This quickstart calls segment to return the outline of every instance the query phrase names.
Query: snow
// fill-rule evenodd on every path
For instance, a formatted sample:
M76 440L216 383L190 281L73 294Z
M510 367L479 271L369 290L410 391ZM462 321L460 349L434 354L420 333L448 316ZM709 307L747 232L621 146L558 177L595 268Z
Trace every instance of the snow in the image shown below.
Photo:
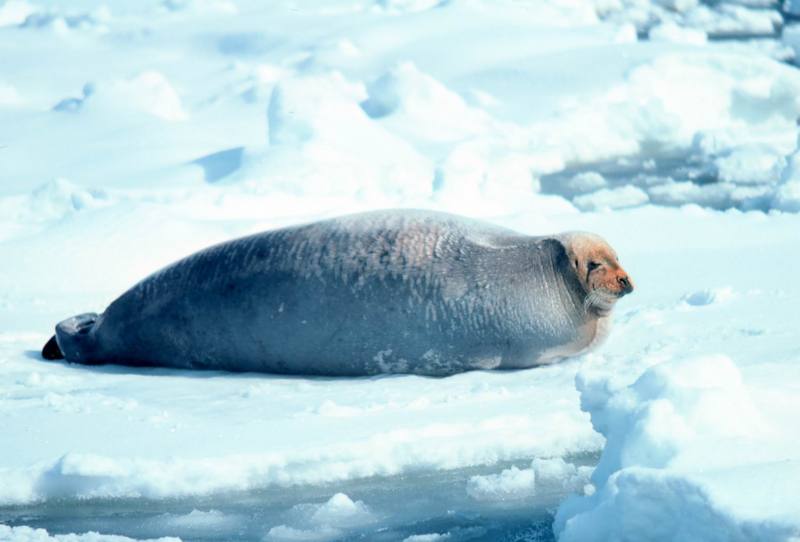
M612 189L601 189L591 193L578 196L573 199L573 203L580 209L590 211L604 210L637 206L647 203L649 200L647 193L635 186L629 185Z
M29 3L24 0L9 0L0 5L0 26L11 26L20 24L24 22L28 16L34 12L34 8Z
M324 540L351 538L419 541L484 539L573 540L784 540L800 536L798 431L797 248L800 237L800 74L787 50L800 51L795 2L665 0L428 1L260 2L253 0L168 0L161 2L6 0L0 2L0 445L0 540L127 540L131 539ZM476 372L440 379L411 376L330 379L47 364L37 355L57 321L77 313L100 310L134 282L185 254L233 237L351 212L392 207L439 209L481 218L534 235L569 230L595 231L611 241L638 289L619 303L608 342L594 353L551 366L517 372Z
M43 393L27 407L40 412L39 438L47 441L65 419L91 415L94 426L59 435L69 452L55 457L36 437L7 450L0 500L7 503L26 503L67 497L94 498L148 497L158 498L278 485L317 484L377 475L391 475L415 468L452 468L540 454L552 450L563 453L597 449L598 444L580 411L563 412L558 390L548 399L555 404L542 406L536 414L528 412L527 383L512 375L465 375L458 384L441 389L436 380L419 378L399 379L388 387L371 379L328 382L286 378L234 377L196 379L179 373L166 373L151 385L151 375L95 374L92 383L83 383L69 366L47 378L24 370L28 360L21 360L20 373L8 371L17 381L9 391L21 401L39 388ZM485 417L468 424L458 410L480 408ZM28 419L16 416L7 426L23 431ZM193 386L181 399L170 392L182 383ZM424 414L427 422L410 426L405 420ZM552 378L565 379L564 387L570 388L569 375L557 370ZM87 443L95 431L105 434L104 442ZM204 442L202 449L186 450L186 442ZM216 420L214 434L209 438L206 420ZM550 423L560 423L560 431L547 431ZM235 416L239 420L230 426L224 421ZM229 406L216 413L214 404Z
M787 434L771 423L770 418L760 412L749 389L743 385L741 370L725 355L707 355L663 362L648 369L631 385L619 390L606 378L579 373L578 382L584 408L592 413L592 423L607 439L600 461L591 478L598 491L590 496L573 498L562 504L554 526L561 540L607 540L623 536L638 539L677 539L689 534L692 538L706 540L780 539L795 534L800 526L800 507L795 499L776 499L774 494L783 494L800 481L800 463L786 454L797 447L797 435ZM782 472L780 480L771 480L770 487L749 484L778 466ZM624 519L626 514L646 519L648 523L630 524Z
M535 472L531 469L519 469L513 467L503 470L500 474L484 476L479 475L470 478L467 487L467 493L476 500L500 500L521 498L535 494Z
M83 90L83 99L78 107L87 107L96 114L100 113L117 115L128 110L150 114L158 118L169 121L176 121L185 120L187 116L181 103L180 97L163 74L155 71L146 71L128 79L112 81L97 88L93 85L86 85Z
M341 539L346 532L355 528L374 523L376 519L365 504L360 501L353 502L348 496L342 493L338 493L321 505L303 504L295 506L293 510L293 523L297 526L280 525L270 528L264 540L271 541L317 540L323 541Z
M650 28L648 34L648 38L652 41L661 41L679 43L684 43L694 45L703 45L707 43L707 34L703 31L679 26L673 22L662 23Z
M586 466L579 466L565 462L562 457L550 458L541 458L537 457L531 463L529 468L519 469L515 466L492 475L479 475L471 477L467 484L467 494L475 500L496 501L501 501L531 497L537 494L537 484L548 486L557 485L571 492L582 492L588 482L589 476L593 469Z
M12 542L179 542L179 539L171 537L164 537L157 539L151 539L138 541L128 537L112 535L105 535L94 532L88 532L80 535L74 534L51 536L45 529L34 529L25 526L17 527L9 527L4 525L0 525L0 540Z
M442 534L438 533L429 533L431 534L413 535L408 537L403 540L403 542L438 542L448 540L451 538L449 533Z
M729 299L735 295L732 289L728 287L701 290L685 295L683 299L685 303L691 306L700 306L709 305L713 303L719 303Z
M737 1L708 3L695 0L655 0L648 2L633 0L600 0L595 2L599 17L610 21L632 23L643 33L658 27L666 27L656 33L673 38L692 36L688 31L698 31L714 37L739 37L775 35L783 23L781 13L775 9L778 5L770 0L763 2L741 2ZM787 12L792 13L791 0L789 1ZM678 31L671 30L676 26L681 27Z
M777 209L789 212L800 212L800 152L796 152L788 158L788 165L783 171L781 180L773 200L773 206Z

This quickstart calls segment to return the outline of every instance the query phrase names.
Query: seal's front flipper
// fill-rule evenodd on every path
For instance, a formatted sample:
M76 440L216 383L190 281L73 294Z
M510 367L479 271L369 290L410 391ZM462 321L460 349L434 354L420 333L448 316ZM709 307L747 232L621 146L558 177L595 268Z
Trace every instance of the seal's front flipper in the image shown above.
M97 313L85 313L64 320L56 325L56 339L57 345L64 358L69 362L86 364L93 363L96 344L96 340L93 331L98 318Z
M42 357L47 360L57 360L64 359L64 355L58 345L55 334L48 341L44 346L41 353Z

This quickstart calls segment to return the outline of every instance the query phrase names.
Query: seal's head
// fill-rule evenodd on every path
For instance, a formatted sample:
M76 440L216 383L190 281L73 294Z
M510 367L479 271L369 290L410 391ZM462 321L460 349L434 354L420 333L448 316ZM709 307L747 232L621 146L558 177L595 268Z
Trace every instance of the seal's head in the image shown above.
M600 316L607 316L613 308L617 300L623 296L632 292L634 288L632 280L621 266L616 253L604 239L597 235L584 232L570 232L558 236L564 246L571 266L586 295L584 302L587 311Z

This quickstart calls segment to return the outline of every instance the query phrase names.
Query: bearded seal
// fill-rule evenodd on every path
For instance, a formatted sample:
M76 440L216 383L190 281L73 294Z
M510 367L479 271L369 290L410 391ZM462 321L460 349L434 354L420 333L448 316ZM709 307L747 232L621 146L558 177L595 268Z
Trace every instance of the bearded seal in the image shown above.
M524 368L551 362L583 352L599 344L607 330L610 313L616 301L634 288L611 246L597 235L575 232L537 238L475 220L430 211L392 210L358 214L269 231L219 244L193 254L149 276L121 295L101 314L82 314L57 323L55 336L44 346L42 357L84 364L114 363L127 365L311 375L348 376L400 373L443 376L470 370Z

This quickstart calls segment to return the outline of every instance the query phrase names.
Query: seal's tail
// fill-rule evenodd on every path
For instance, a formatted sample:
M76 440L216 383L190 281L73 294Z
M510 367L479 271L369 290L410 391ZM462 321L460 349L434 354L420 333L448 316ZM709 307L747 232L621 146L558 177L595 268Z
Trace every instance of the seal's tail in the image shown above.
M42 355L44 359L53 360L66 358L69 362L84 363L90 362L86 354L92 350L95 340L91 332L98 318L97 313L85 313L64 320L56 325L56 334L43 346Z

